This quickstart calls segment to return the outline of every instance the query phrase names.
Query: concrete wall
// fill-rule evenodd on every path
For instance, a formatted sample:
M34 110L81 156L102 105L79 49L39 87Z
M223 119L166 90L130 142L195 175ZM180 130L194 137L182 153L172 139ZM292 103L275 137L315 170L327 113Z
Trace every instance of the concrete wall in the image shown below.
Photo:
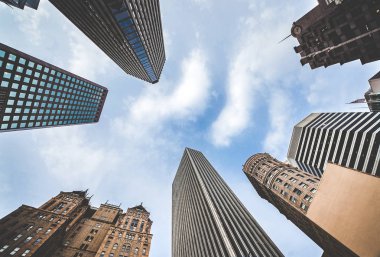
M380 178L350 169L329 163L326 168L313 202L310 207L306 216L361 257L380 257L380 251Z

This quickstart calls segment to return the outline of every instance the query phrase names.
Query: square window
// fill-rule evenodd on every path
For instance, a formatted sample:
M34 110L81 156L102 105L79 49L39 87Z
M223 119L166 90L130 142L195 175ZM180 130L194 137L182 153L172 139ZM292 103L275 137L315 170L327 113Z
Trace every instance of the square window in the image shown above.
M10 116L4 116L3 119L3 121L9 121L10 120Z
M34 68L35 63L31 61L28 62L28 67L33 68Z
M11 75L12 74L8 72L4 72L3 78L10 79Z
M12 54L9 54L9 55L8 59L12 61L15 61L16 60L16 56Z
M4 130L8 128L8 124L2 124L1 127L2 130Z
M19 61L19 63L25 65L26 61L24 58L20 58Z
M9 82L4 80L2 81L1 82L0 86L6 88L10 87L9 86Z
M1 58L5 57L5 51L1 50L0 51L0 57L3 57Z
M6 65L6 69L9 70L13 70L14 65L10 63L7 63Z

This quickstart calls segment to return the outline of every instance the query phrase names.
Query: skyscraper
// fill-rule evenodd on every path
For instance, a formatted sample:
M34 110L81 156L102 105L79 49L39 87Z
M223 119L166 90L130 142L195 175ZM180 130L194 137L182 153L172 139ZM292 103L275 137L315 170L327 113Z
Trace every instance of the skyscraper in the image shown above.
M122 69L127 73L143 80L153 83L158 82L165 60L165 54L163 37L160 13L159 0L144 0L140 1L124 0L100 0L96 1L78 0L50 0L64 15L112 59Z
M380 231L378 220L380 213L380 204L379 200L380 188L380 178L333 164L329 163L321 180L315 176L274 159L268 154L257 154L250 157L243 166L243 171L260 196L272 204L284 215L324 250L324 256L345 257L361 256L376 257L380 255L380 246L378 242L378 235Z
M380 176L380 113L372 112L345 113L313 113L300 122L294 127L288 153L288 159L292 165L319 177L321 177L327 163L330 162L354 169L373 175Z
M300 45L295 48L296 53L301 53L301 65L308 63L312 69L317 68L322 66L326 67L338 63L342 64L359 59L363 64L378 60L380 59L380 15L379 17L380 2L371 0L318 0L319 4L301 18L294 23L291 32L294 37L296 37Z
M45 62L9 47L0 43L0 132L49 127L91 123L98 122L101 114L108 91L106 88Z
M258 224L207 160L201 152L186 148L173 183L172 192L173 196L172 201L172 257L198 257L202 256L213 257L227 256L232 257L253 256L267 257L283 256L279 250Z
M47 257L53 256L62 257L77 257L132 256L140 257L149 255L152 236L150 230L152 222L149 218L149 212L141 205L128 209L125 214L119 206L106 203L97 208L90 206L86 191L62 192L44 204L39 209L24 205L0 220L0 256L14 255L18 256Z
M2 2L10 6L13 6L22 9L24 9L25 6L35 9L37 9L39 4L40 0L0 0L0 2Z
M366 93L365 96L366 101L371 112L379 112L380 110L380 72L379 72L369 80L370 88Z

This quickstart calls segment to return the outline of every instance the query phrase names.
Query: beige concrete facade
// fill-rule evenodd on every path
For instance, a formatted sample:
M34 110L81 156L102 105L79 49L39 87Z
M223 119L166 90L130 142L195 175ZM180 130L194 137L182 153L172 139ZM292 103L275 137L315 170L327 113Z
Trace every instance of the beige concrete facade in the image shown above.
M317 224L323 229L361 257L380 257L380 251L380 178L372 176L336 165L329 163L323 176L314 200L307 213L307 217Z

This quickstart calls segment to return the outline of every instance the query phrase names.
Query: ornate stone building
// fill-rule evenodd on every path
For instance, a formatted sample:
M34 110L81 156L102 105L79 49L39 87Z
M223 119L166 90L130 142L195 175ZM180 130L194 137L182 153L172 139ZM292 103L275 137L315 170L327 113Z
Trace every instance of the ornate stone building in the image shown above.
M62 192L44 204L39 209L23 205L15 211L0 220L0 256L7 255L46 257L50 256L65 257L137 257L148 256L152 237L150 230L152 222L149 218L150 213L141 205L128 209L126 213L118 206L107 203L103 204L98 208L90 207L87 191L75 191L71 192Z
M380 214L380 209L377 203L378 196L380 192L380 179L361 172L329 163L321 180L318 177L279 161L265 153L251 156L243 166L243 170L253 186L261 197L272 204L284 215L325 251L324 256L345 257L360 256L377 257L380 253L380 247L378 243L378 236L380 229L377 218ZM354 195L349 194L352 192L359 192ZM365 209L365 212L359 211Z

